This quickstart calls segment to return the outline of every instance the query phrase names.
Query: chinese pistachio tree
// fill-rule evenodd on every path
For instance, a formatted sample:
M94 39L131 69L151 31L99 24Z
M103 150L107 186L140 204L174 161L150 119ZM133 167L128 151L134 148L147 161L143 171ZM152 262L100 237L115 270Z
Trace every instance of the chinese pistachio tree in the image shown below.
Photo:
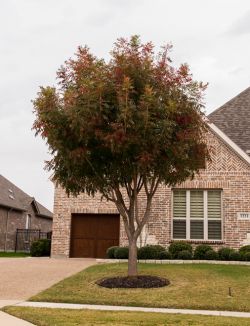
M103 198L114 203L123 220L129 246L128 276L137 276L137 240L144 226L150 219L152 201L159 185L173 186L193 176L198 171L205 159L210 158L204 136L207 127L204 119L202 98L206 85L200 82L194 81L187 65L183 64L176 68L172 66L169 54L172 46L168 45L156 54L152 43L143 44L138 36L132 36L129 40L121 38L115 43L109 60L99 59L91 53L88 47L79 47L75 57L68 60L58 71L58 87L41 87L34 104L36 119L33 126L37 133L46 140L52 155L51 161L47 162L47 169L53 171L53 179L70 194L77 195L82 192L92 196L100 192ZM145 204L142 212L140 208L140 193L143 193Z

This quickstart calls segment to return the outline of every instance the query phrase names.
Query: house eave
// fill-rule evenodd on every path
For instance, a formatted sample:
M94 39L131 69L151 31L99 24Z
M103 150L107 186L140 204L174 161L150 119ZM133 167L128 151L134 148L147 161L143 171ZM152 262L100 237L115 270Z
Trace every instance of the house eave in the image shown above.
M53 216L48 216L40 214L36 214L37 217L41 218L50 219L48 220L53 220Z
M0 203L0 207L7 209L18 211L23 212L27 211L26 210L26 209L18 207L8 205Z

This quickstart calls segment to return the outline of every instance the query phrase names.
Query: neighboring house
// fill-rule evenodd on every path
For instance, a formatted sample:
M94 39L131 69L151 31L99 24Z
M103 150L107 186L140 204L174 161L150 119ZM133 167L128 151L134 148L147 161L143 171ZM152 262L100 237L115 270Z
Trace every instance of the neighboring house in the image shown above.
M206 243L216 247L227 246L238 248L243 245L250 244L250 158L247 154L250 149L250 88L224 105L209 116L209 131L206 142L214 148L211 152L212 161L206 163L206 168L201 170L199 174L192 180L188 180L180 185L172 188L161 186L155 195L151 214L152 218L142 233L140 244L151 243L167 246L172 240L184 240L194 244ZM107 248L113 245L127 245L127 240L122 221L113 203L105 201L98 195L93 198L81 193L77 198L67 196L63 188L57 187L55 191L54 214L52 246L52 257L104 257Z
M16 229L39 230L42 232L50 232L52 229L52 218L53 214L47 209L35 200L35 198L31 197L24 192L4 177L0 175L0 251L14 251L16 242Z

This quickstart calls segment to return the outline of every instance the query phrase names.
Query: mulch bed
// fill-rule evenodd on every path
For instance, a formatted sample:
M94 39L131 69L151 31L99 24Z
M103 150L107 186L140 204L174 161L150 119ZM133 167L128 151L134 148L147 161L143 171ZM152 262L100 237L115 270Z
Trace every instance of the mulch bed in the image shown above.
M155 276L145 275L140 275L136 277L119 277L105 278L97 281L96 284L103 287L110 288L157 288L166 286L170 284L169 280Z

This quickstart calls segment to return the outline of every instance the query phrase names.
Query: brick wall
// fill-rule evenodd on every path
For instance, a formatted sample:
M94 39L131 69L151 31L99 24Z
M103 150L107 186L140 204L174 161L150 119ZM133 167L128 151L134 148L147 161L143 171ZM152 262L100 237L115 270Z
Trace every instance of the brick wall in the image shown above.
M30 206L28 211L24 212L13 210L9 210L8 208L0 207L0 251L14 251L15 247L16 233L17 228L21 229L25 229L26 223L26 217L29 213L31 217L31 221L30 228L33 229L39 229L44 232L48 232L52 230L52 219L43 218L36 216L32 206ZM7 238L6 235L6 224L7 226ZM6 245L5 243L6 240Z
M230 246L236 249L243 244L247 238L247 233L250 233L250 220L246 221L237 220L237 212L250 212L250 166L214 134L211 131L207 136L207 141L212 147L212 161L207 163L206 169L201 171L193 180L188 180L175 188L185 188L190 189L194 188L207 189L222 189L223 193L223 242L213 243L217 247L221 245ZM117 213L116 208L112 202L101 201L99 194L93 198L81 193L78 197L67 196L65 192L60 186L55 189L52 252L53 257L65 256L69 256L70 246L70 239L71 217L71 213ZM171 217L171 189L161 185L155 195L152 207L151 218L142 235L141 243L157 243L166 246L170 243L171 239L172 218ZM121 220L120 241L121 246L127 244L126 236L122 222ZM143 193L140 199L141 209L145 204Z

